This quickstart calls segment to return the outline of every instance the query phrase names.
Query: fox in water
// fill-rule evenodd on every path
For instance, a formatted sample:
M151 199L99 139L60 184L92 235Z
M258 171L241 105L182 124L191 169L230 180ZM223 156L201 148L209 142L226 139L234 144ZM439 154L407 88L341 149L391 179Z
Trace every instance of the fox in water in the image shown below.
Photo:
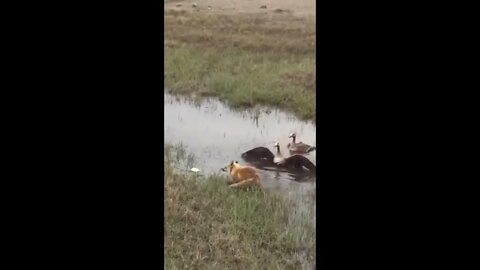
M221 170L228 171L233 183L228 186L233 187L239 187L256 186L260 186L260 178L255 168L248 166L243 166L238 163L238 161L232 161Z

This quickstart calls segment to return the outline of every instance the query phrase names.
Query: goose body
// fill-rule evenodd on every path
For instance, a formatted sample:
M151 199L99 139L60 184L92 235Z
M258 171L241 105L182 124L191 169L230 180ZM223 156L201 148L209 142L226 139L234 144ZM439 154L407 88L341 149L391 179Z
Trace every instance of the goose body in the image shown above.
M291 138L292 138L292 142L288 143L287 147L291 153L303 153L305 154L310 152L316 150L316 147L312 146L309 145L302 142L296 142L296 135L297 134L293 133L288 137Z

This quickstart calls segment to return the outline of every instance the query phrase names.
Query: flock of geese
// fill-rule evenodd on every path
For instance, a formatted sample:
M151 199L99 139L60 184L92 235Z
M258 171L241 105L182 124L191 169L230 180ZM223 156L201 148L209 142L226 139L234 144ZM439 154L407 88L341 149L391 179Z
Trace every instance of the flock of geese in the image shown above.
M246 152L241 155L244 160L248 162L256 165L255 167L264 167L271 166L277 168L285 168L287 171L296 173L308 171L308 173L316 173L316 167L308 158L303 155L315 150L316 148L301 142L296 143L296 135L293 133L288 137L294 139L287 146L287 147L291 154L289 157L283 157L280 151L280 146L278 142L273 145L277 150L275 155L266 147L256 147ZM232 161L222 169L220 169L229 173L231 180L228 185L233 188L238 187L257 186L261 186L261 179L255 168L253 167L241 165L236 161Z
M293 172L307 171L315 173L316 171L316 166L306 157L302 154L307 154L317 149L316 147L300 142L296 142L296 134L292 133L289 137L293 140L286 146L291 155L287 157L282 156L279 143L277 142L273 145L276 150L276 154L272 153L267 147L257 147L243 153L241 157L246 161L256 165L256 167L270 167L268 166L283 168Z

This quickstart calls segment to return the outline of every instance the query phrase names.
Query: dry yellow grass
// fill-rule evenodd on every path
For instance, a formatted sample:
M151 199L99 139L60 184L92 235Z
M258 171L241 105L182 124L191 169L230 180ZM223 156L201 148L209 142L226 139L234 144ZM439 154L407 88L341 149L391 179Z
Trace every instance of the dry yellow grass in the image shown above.
M316 36L315 26L315 22L307 19L284 15L260 15L254 14L232 15L197 13L184 11L168 10L165 13L165 38L166 46L173 48L183 45L186 45L202 49L231 49L233 48L245 50L251 52L267 52L288 53L300 56L306 54L315 53L315 40Z

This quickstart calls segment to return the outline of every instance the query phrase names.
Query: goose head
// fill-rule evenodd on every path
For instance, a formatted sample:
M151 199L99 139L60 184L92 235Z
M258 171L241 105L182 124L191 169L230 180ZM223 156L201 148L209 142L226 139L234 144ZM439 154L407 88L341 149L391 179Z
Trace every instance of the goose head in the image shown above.
M277 153L281 152L280 151L280 146L278 142L275 142L274 147L277 149Z

